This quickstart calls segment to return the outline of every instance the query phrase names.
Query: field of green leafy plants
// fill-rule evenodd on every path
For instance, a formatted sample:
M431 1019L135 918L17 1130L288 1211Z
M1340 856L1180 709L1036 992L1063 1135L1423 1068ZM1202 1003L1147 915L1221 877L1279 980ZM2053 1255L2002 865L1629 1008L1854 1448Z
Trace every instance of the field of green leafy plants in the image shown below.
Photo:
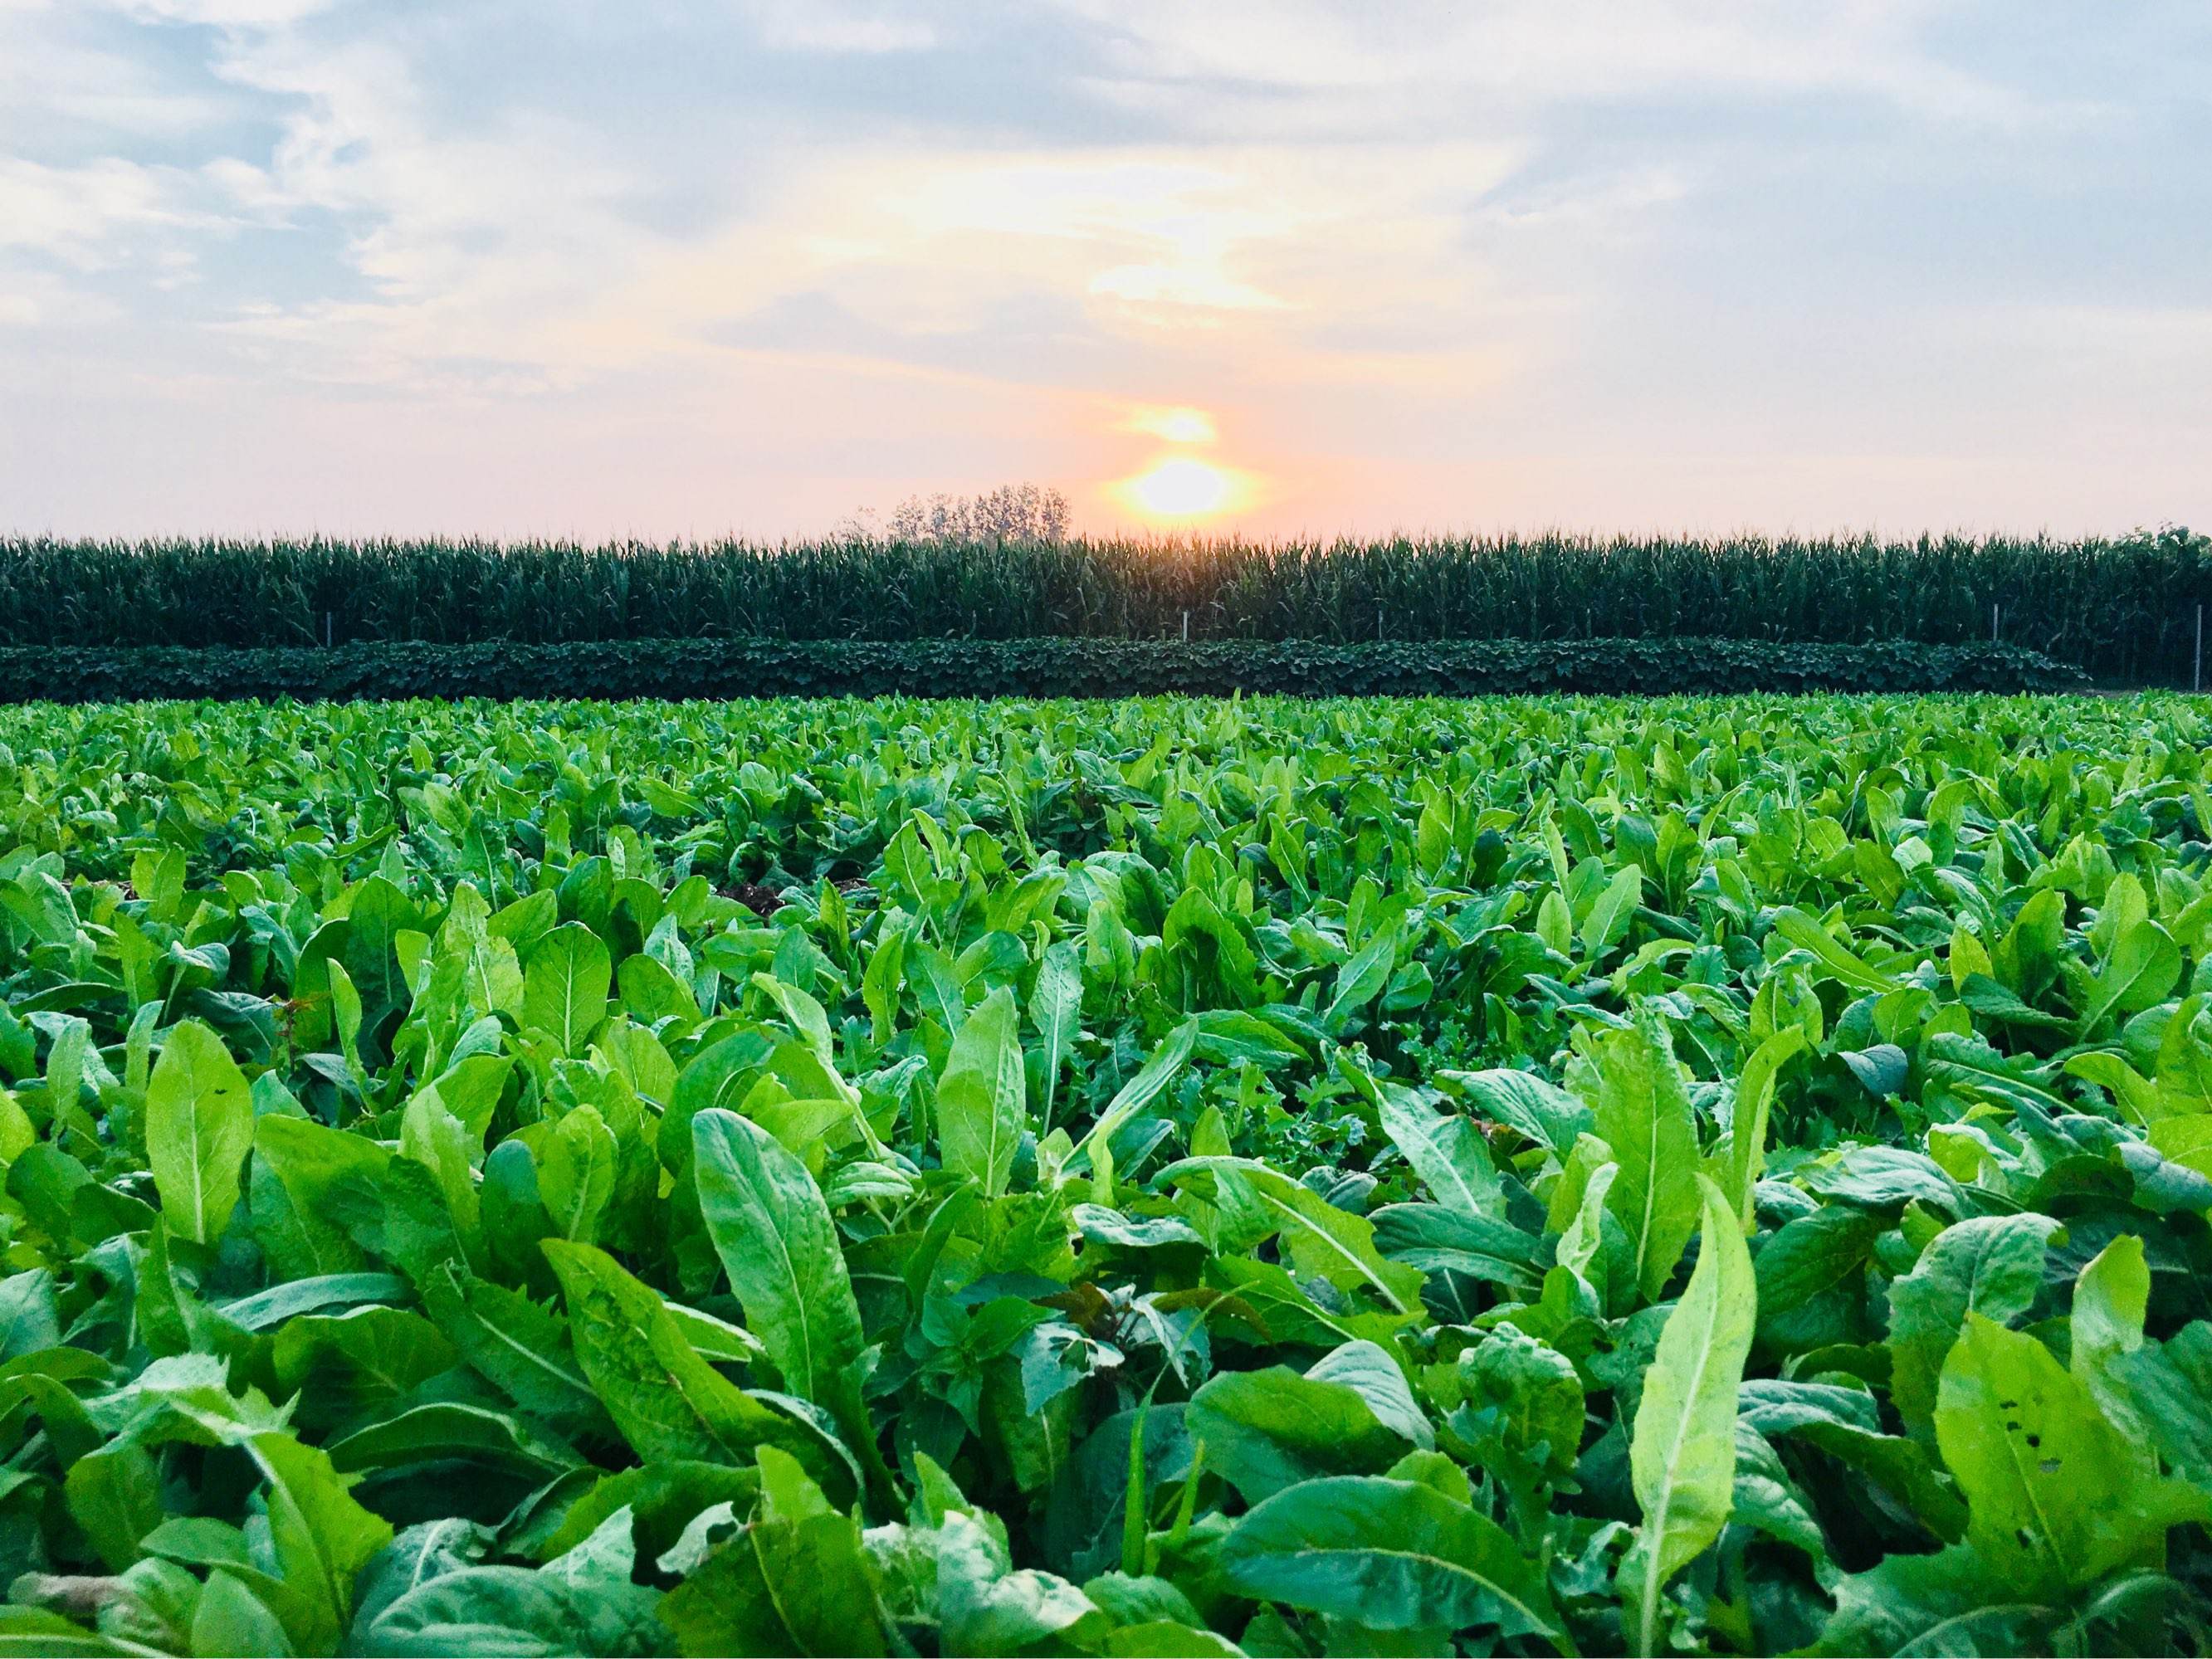
M2203 1651L2212 1600L2212 708L2178 696L2119 699L146 705L0 709L0 1654L2134 1653Z

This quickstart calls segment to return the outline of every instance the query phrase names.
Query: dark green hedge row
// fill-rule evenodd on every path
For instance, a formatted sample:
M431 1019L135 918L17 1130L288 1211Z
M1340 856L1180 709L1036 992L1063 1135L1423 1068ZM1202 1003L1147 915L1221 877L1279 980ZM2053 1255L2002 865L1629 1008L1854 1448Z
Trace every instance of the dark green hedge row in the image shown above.
M1135 540L734 543L586 546L462 541L91 542L0 538L0 645L306 647L365 640L573 641L677 638L930 639L1073 637L1326 641L1724 638L1857 644L1891 639L1962 645L1997 638L2075 663L2106 683L2190 684L2198 605L2212 602L2212 538L2172 528L2114 538L1725 538L1518 536L1271 543Z
M729 698L776 696L1109 696L1151 694L1454 695L1575 692L1601 694L2063 690L2086 684L2080 671L2021 648L2002 646L1795 645L1728 640L1394 642L1370 644L1036 639L947 641L654 641L544 645L355 644L330 649L0 648L0 701L101 702L162 698Z

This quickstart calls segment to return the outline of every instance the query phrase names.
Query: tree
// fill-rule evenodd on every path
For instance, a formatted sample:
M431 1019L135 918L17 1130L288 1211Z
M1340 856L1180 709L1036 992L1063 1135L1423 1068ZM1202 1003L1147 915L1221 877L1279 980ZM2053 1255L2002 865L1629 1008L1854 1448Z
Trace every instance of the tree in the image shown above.
M1023 541L1058 543L1067 538L1071 513L1066 497L1057 489L1024 483L1001 487L978 496L957 496L945 493L907 498L880 522L873 511L865 511L840 528L850 538L890 542Z

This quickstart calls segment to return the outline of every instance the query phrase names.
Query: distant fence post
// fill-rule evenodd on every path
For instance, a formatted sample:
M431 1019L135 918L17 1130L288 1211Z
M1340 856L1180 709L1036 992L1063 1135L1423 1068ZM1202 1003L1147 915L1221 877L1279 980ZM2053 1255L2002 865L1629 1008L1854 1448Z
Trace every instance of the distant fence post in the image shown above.
M1994 644L1999 638L1999 625L2000 613L1998 603L1993 599L1991 606L1991 640Z
M334 611L325 611L325 649L334 648Z
M2201 692L2203 647L2203 624L2204 607L2201 600L2196 606L2195 626L2195 638L2192 668L2192 692Z
M1190 626L1189 611L1186 608L1182 613L1182 638L1187 643L1190 637Z

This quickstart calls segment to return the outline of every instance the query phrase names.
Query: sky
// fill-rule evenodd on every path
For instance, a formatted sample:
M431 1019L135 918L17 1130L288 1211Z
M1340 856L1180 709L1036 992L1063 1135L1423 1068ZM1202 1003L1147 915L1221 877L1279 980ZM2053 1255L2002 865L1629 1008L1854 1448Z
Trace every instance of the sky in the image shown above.
M2199 0L1881 0L1778 6L1764 0L0 0L0 532L73 536L805 537L918 495L1031 481L1064 492L1079 528L1281 537L1485 531L2114 533L2171 521L2212 530L2212 9Z

